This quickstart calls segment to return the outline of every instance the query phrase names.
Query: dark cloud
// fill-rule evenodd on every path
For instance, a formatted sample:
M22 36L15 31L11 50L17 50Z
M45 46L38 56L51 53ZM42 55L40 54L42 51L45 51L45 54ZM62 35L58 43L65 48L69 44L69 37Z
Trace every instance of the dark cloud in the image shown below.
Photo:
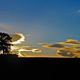
M64 48L64 45L60 44L46 44L48 45L43 45L43 47L50 48Z
M70 57L74 57L76 55L71 52L67 50L63 49L64 50L57 50L57 54L61 55L62 56Z

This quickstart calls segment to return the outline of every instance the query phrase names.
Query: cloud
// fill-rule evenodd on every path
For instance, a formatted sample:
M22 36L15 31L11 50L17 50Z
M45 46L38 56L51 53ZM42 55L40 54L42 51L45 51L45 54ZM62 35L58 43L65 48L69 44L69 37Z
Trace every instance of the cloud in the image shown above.
M76 55L74 54L70 51L65 49L60 49L62 50L57 50L57 54L58 54L62 56L70 57L74 57Z
M19 56L17 57L25 57L20 53L16 54Z
M18 57L26 57L20 53L22 52L28 52L37 53L41 53L43 51L39 49L25 49L23 48L18 50L18 55L17 53ZM28 53L24 53L26 54Z
M63 57L71 57L72 58L77 56L77 53L80 53L80 42L77 40L73 39L69 39L63 42L57 42L57 44L53 44L43 43L39 43L43 46L42 47L48 48L52 49L50 48L56 49L56 54L57 54Z
M64 48L65 46L61 44L45 44L43 45L42 46L42 47L49 48Z
M43 51L39 49L32 49L32 52L35 53L41 53Z
M80 9L79 9L75 11L74 14L74 15L79 16L80 16Z
M25 36L21 33L15 33L13 37L12 35L12 40L11 44L20 44L25 41Z
M18 52L17 55L21 56L22 55L21 52L28 52L37 53L41 53L42 51L42 50L37 48L33 48L29 46L21 46L23 47L17 46L12 46L11 49L12 52L17 51Z
M78 12L76 13L80 13L80 9L76 11Z
M37 43L40 45L48 45L50 43Z
M70 39L69 39L65 42L67 43L78 44L80 44L80 42L78 40Z
M80 42L77 40L71 39L66 40L68 41L63 42L59 42L59 44L64 44L75 45L80 44Z

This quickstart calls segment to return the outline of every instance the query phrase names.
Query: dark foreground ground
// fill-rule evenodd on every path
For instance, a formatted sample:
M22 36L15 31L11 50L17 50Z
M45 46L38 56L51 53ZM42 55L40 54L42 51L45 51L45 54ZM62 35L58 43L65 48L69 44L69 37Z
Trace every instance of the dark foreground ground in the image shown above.
M45 57L47 58L43 57L37 57L39 58L35 57L30 58L32 57L23 58L22 56L22 58L17 56L17 55L13 54L9 54L5 55L7 54L2 55L4 54L0 55L0 64L6 65L10 65L10 66L14 65L14 66L28 64L39 64L43 63L46 64L50 63L55 64L61 64L72 63L73 65L74 61L76 63L79 61L80 64L80 59L78 58L53 58Z
M57 69L62 70L60 69L64 67L65 69L74 67L75 65L78 66L75 64L80 64L80 59L76 58L72 59L70 58L66 59L68 58L63 59L65 58L40 58L42 57L38 58L40 57L36 58L38 57L31 58L27 57L29 58L20 58L16 55L9 54L7 55L0 55L0 72L3 71L1 72L5 71L9 72L9 70L13 71L14 72L18 71L16 70L20 71L21 74L23 70L23 72L26 71L24 72L31 70L29 71L34 71L35 73L35 70L40 71L42 70L40 69L46 70L44 71L49 71L47 70L51 71L54 70L52 71L57 70L59 70ZM64 64L66 66L63 66ZM60 66L61 64L62 66ZM65 68L66 67L68 68Z

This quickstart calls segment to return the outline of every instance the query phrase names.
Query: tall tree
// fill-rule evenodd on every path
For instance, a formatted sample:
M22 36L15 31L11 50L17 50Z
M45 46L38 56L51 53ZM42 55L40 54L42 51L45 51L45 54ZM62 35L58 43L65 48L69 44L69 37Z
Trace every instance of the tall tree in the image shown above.
M11 45L13 44L10 43L12 39L9 35L9 34L1 32L0 33L0 51L4 54L9 54L11 49Z

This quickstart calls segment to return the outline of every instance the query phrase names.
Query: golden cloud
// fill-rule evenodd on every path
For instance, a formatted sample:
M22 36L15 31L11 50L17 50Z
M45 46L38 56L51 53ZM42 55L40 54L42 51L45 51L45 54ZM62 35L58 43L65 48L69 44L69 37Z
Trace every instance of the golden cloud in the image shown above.
M60 44L64 44L75 45L80 44L80 42L77 40L71 39L66 40L68 41L63 42L59 42Z
M25 41L25 36L21 33L15 33L11 35L12 39L11 45L12 44L20 44Z
M32 52L35 53L41 53L43 51L39 49L32 49Z
M19 40L21 37L20 35L13 33L15 34L10 34L10 35L12 38L12 42Z
M63 42L58 42L58 44L53 44L41 43L42 47L49 48L53 48L57 50L56 54L57 54L64 57L70 57L71 58L78 57L80 55L79 52L80 54L80 42L78 40L72 39L68 39L67 41ZM78 56L77 56L77 55L78 55Z
M17 55L20 55L18 56L22 55L21 52L28 52L37 53L41 53L42 51L42 50L37 48L33 48L29 46L21 46L23 47L17 46L12 46L11 49L12 53L15 51L17 51Z

